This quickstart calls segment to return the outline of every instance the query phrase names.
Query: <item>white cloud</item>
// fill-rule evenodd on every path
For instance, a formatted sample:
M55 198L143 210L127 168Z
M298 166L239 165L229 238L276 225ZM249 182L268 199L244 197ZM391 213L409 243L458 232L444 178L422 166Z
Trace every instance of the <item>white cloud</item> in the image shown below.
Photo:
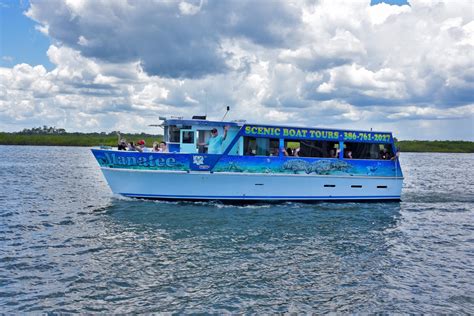
M186 15L194 15L198 13L201 9L203 2L202 4L202 0L201 0L199 4L200 5L194 5L190 3L184 1L179 3L179 9L181 14Z

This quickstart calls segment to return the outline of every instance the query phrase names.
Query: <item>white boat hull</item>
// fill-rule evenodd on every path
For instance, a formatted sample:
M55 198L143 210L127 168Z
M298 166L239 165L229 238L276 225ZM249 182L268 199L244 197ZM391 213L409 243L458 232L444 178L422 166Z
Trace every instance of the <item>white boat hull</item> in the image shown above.
M230 200L249 201L253 200L274 201L353 200L400 200L403 177L378 177L283 174L263 174L222 172L216 173L202 172L139 170L101 167L102 171L113 193L129 197L182 200Z

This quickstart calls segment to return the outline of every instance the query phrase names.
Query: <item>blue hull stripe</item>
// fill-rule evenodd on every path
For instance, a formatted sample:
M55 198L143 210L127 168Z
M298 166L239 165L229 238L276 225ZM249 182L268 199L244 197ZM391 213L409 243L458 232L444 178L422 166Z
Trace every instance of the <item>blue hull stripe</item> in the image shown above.
M261 200L270 199L324 199L328 200L347 199L400 199L400 196L396 195L380 196L340 196L336 197L326 196L221 196L217 195L213 196L187 195L167 195L145 194L121 193L121 195L131 197L148 197L165 198L188 199L234 199L238 200L253 199L263 199Z

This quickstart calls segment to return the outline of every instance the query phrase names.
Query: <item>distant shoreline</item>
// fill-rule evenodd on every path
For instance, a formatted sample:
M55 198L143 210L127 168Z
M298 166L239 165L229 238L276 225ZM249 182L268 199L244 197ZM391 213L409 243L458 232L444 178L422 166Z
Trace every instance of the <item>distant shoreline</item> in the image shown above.
M0 133L0 145L59 146L77 146L82 147L105 146L117 146L117 135L113 134L99 133L73 133L51 134L35 134L13 133ZM451 153L474 153L474 142L468 141L429 141L409 140L397 141L397 145L401 152L428 152ZM137 141L141 139L145 140L148 147L151 147L154 141L162 141L163 135L139 134L123 134L121 135L129 141Z
M84 147L103 146L117 146L118 136L113 133L72 133L50 134L36 134L14 133L0 133L0 145L23 145L54 146L80 146ZM121 134L121 137L125 138L126 140L135 142L144 139L148 147L152 146L153 142L162 140L162 135L143 134Z

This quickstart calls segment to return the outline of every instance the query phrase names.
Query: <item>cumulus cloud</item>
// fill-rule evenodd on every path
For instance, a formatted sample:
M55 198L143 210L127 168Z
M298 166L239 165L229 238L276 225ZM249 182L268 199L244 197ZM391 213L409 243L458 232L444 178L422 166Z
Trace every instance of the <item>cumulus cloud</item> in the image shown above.
M159 2L151 0L145 0L137 2L123 1L69 1L56 0L46 2L42 1L32 2L27 15L41 24L41 29L54 39L80 52L87 57L93 57L108 62L128 62L139 61L147 74L175 78L181 77L194 78L228 71L226 61L230 53L222 49L220 43L223 38L244 38L265 46L285 46L292 29L299 24L297 6L286 5L286 1L231 1L214 0L195 2L189 1L167 1Z
M0 68L0 120L5 128L49 124L76 130L121 129L152 132L146 125L154 123L158 115L188 116L207 113L213 119L220 118L227 104L233 108L229 118L262 122L334 127L393 129L402 138L416 138L436 126L433 121L452 128L447 136L474 139L474 15L470 2L412 0L409 5L397 6L382 3L372 6L362 1L228 1L217 0L157 1L52 1L32 1L26 15L38 23L37 29L50 37L53 43L46 54L56 67L49 72L42 66L20 64L10 68ZM463 134L455 132L459 125L465 130ZM415 130L413 122L421 122Z

